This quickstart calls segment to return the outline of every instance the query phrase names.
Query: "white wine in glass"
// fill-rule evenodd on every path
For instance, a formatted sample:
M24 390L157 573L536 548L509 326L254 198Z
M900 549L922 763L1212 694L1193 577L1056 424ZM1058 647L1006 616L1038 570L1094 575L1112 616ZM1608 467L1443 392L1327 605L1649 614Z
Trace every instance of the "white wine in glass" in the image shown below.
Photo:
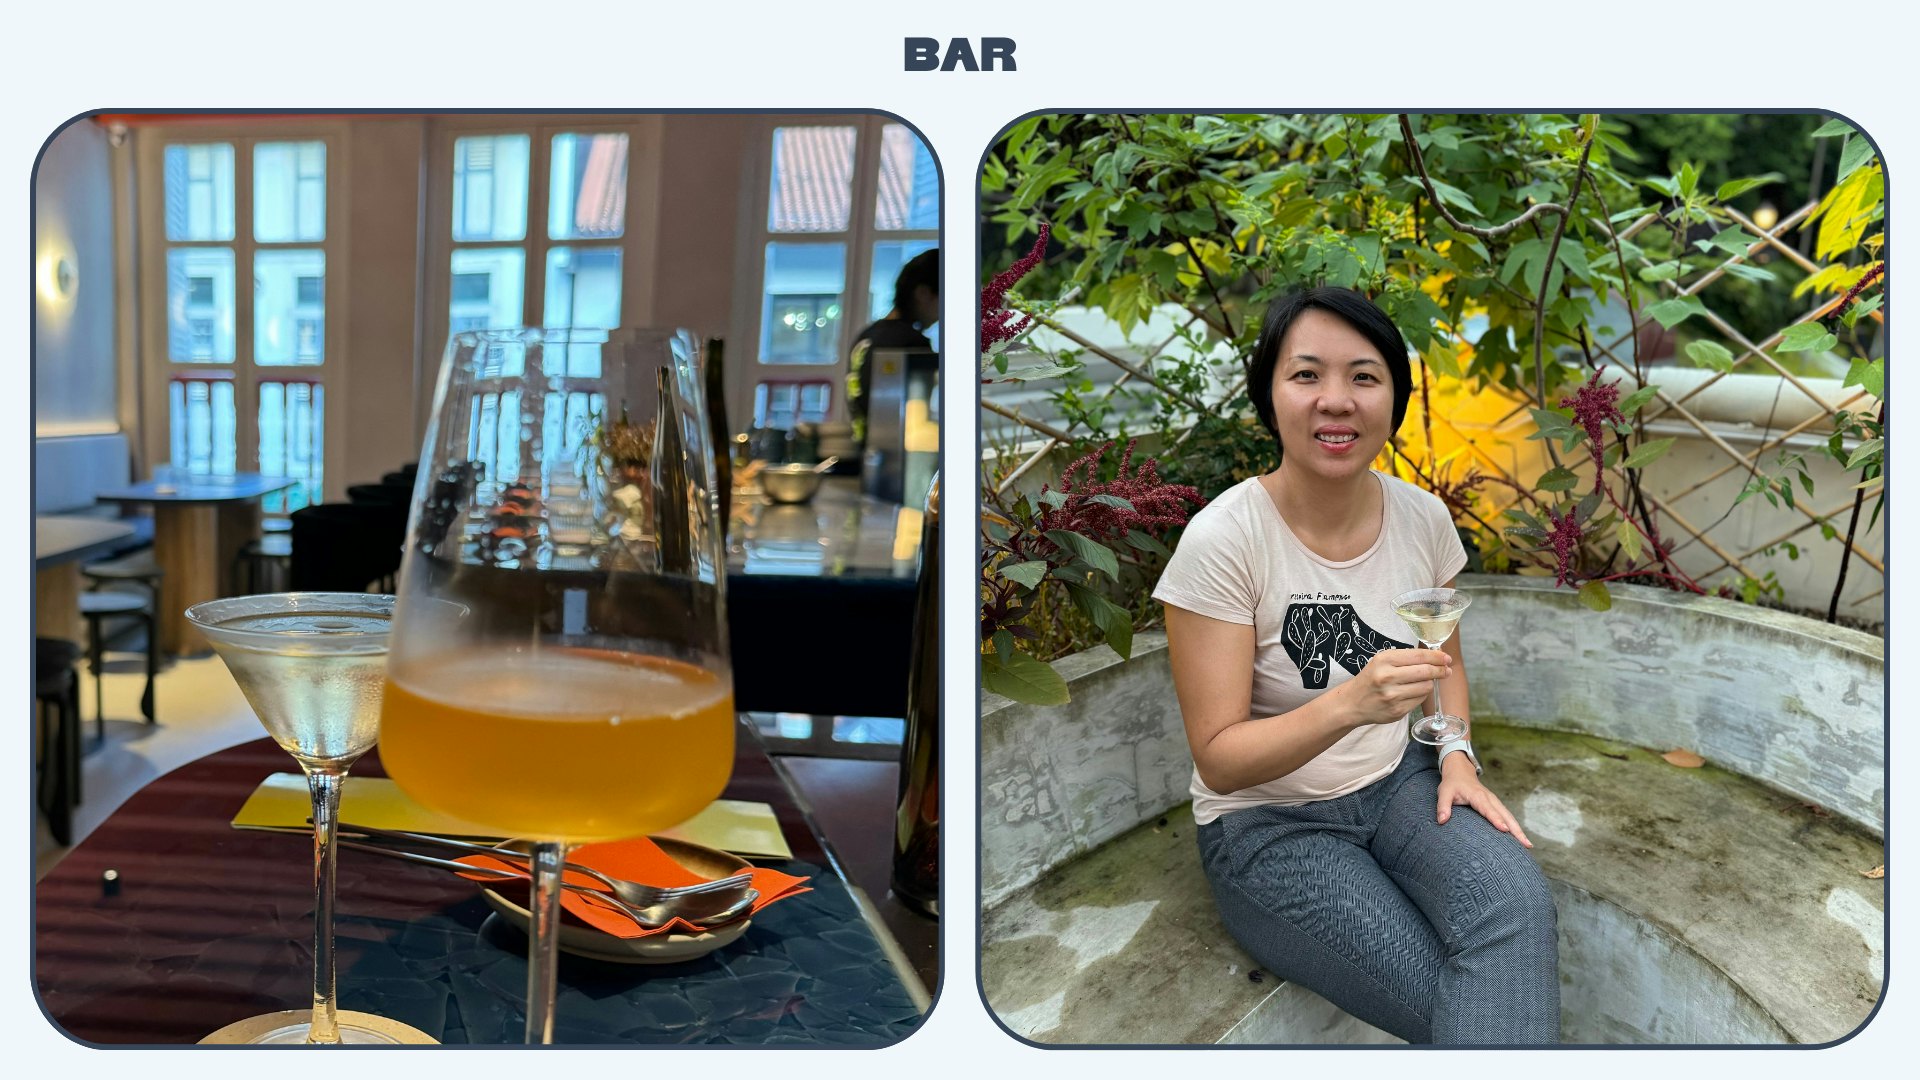
M1395 598L1395 612L1404 620L1424 648L1439 649L1451 638L1472 597L1448 587L1410 591ZM1411 733L1414 740L1431 746L1464 738L1468 732L1466 719L1445 713L1439 701L1439 680L1434 680L1432 711L1412 721Z
M346 593L288 593L228 598L195 605L185 614L214 647L269 734L299 762L309 781L315 837L314 979L311 1008L255 1017L227 1026L205 1040L269 1045L432 1043L431 1036L394 1020L337 1009L334 952L335 840L341 786L352 764L376 743L394 597Z

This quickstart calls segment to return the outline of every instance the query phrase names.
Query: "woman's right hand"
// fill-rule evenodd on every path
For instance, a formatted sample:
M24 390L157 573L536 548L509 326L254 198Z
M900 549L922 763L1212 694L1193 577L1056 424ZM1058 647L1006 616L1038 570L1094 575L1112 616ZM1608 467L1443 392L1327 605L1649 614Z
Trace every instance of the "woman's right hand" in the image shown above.
M1408 712L1423 703L1431 694L1435 680L1448 677L1453 659L1445 652L1428 649L1384 649L1373 656L1358 674L1341 687L1350 718L1358 725L1391 723L1404 719Z

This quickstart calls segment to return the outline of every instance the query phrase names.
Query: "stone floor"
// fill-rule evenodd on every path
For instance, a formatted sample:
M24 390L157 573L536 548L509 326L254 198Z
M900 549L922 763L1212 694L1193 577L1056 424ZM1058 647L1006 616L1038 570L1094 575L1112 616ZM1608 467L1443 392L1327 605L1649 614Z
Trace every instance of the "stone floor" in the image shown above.
M1883 982L1884 886L1862 874L1886 861L1881 841L1836 816L1717 768L1675 768L1653 752L1586 737L1483 724L1476 738L1489 784L1523 820L1562 907L1563 1038L1579 1042L1830 1041L1851 1032L1871 1012ZM1223 932L1199 868L1190 812L1183 806L1053 873L984 914L982 980L990 1007L1013 1032L1033 1041L1064 1044L1388 1041L1388 1036L1338 1012L1320 998L1260 972Z

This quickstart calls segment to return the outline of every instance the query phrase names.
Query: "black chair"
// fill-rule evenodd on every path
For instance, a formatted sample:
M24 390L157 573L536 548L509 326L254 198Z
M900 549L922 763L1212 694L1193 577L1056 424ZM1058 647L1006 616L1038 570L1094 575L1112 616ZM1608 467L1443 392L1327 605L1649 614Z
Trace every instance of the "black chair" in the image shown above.
M288 586L295 591L365 592L370 585L379 585L390 591L399 566L406 528L406 505L347 503L320 503L292 513L292 549Z
M137 621L143 629L146 683L141 702L141 711L148 725L156 723L154 691L157 668L157 624L152 600L127 592L97 591L80 594L79 611L87 623L89 668L95 680L96 724L96 744L105 744L103 679L106 647L109 636L104 624L108 619L125 618Z
M35 696L40 712L41 737L36 766L36 800L48 819L53 839L64 847L72 843L72 809L80 800L80 756L79 741L80 715L78 681L74 666L80 655L79 647L59 639L35 638Z
M290 564L293 548L291 530L271 532L244 545L235 558L234 579L244 595L285 591L289 588Z
M754 673L735 684L735 706L738 711L779 711L825 715L904 717L907 711L908 673L912 667L911 634L915 621L916 581L910 578L845 580L729 574L727 602L732 662L736 670ZM858 678L822 678L819 644L823 641L858 650Z

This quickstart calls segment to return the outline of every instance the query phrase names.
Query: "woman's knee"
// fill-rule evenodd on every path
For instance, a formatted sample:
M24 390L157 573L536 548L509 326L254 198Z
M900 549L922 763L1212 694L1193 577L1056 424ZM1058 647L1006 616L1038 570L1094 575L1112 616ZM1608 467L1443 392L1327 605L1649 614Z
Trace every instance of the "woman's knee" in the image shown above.
M1557 934L1557 909L1543 872L1523 851L1477 862L1466 879L1456 884L1453 892L1454 924L1463 942L1527 938L1544 943L1542 947L1551 950Z

